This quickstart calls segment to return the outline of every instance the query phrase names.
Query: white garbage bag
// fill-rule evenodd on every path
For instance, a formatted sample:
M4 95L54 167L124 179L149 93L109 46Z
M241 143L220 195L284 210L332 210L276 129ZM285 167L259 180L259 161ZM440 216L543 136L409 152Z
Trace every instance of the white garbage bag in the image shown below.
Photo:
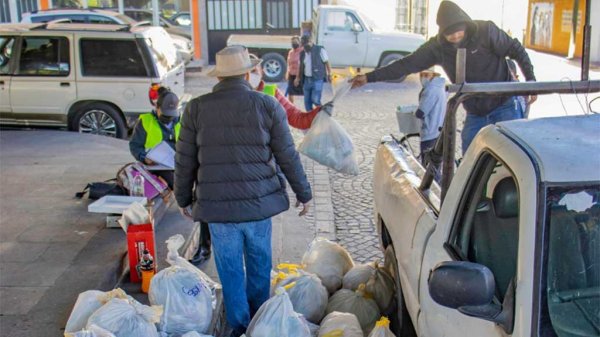
M161 307L152 306L152 307L144 305L132 299L127 299L113 298L90 316L87 326L88 330L92 325L96 325L111 332L117 337L160 337L155 325L159 322L163 311Z
M367 335L372 330L380 316L380 312L377 303L366 293L364 284L359 286L358 290L354 291L346 289L342 289L335 293L330 299L327 309L328 314L336 311L350 313L354 314L358 320L363 331Z
M318 332L320 328L320 326L316 324L314 324L309 321L302 315L300 315L300 317L304 323L308 326L311 336L312 337L316 337L318 336Z
M295 312L287 294L283 288L278 288L274 297L265 302L259 309L250 323L246 332L247 337L311 337L310 330L299 314Z
M297 275L293 275L281 281L279 285L286 290L293 305L294 311L302 315L309 321L318 324L324 316L327 307L329 295L327 289L323 286L321 281L316 275L304 272L301 272Z
M381 312L385 312L391 304L395 294L395 284L394 280L387 270L376 261L368 264L357 265L353 268L344 276L343 283L343 288L353 290L357 290L360 284L366 284L366 291L371 294L378 305Z
M278 288L281 282L289 277L299 275L299 270L303 268L300 264L281 263L276 266L276 270L271 270L271 274L270 297L274 295L276 288Z
M336 291L341 288L343 277L354 265L352 258L346 250L338 244L323 238L317 238L312 241L302 259L302 264L305 271L316 275L321 279L322 283L327 289L331 295Z
M80 331L72 333L65 333L65 337L116 337L114 334L93 324L87 329L84 329Z
M201 333L206 333L210 326L213 314L212 297L212 292L205 280L195 270L187 269L178 265L173 265L156 274L152 279L149 291L149 300L152 305L161 305L164 309L164 313L161 318L159 330L170 334L181 335L187 332L194 331ZM170 258L166 258L169 263L178 261L179 256L174 242L179 238L172 238L167 241Z
M314 119L309 130L304 137L298 146L298 151L323 165L331 168L341 173L352 175L358 175L359 171L358 165L352 140L347 132L338 122L325 112L321 110Z
M184 334L180 337L212 337L214 336L210 335L201 334L195 331L191 331L189 332Z
M368 336L369 337L396 337L394 333L393 334L389 328L390 322L386 317L382 317L379 321L376 322L376 326L375 327Z
M86 327L89 317L97 310L113 298L127 298L126 294L122 289L119 288L106 292L95 290L86 291L79 294L65 327L65 333L72 333L80 331Z
M336 312L332 312L325 317L322 322L319 330L318 337L364 337L364 335L360 324L355 315L348 313Z

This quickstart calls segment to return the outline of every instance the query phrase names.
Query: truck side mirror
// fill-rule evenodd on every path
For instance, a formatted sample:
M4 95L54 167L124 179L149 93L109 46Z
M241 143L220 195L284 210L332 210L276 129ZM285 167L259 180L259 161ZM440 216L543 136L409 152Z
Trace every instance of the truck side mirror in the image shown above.
M447 261L439 264L432 270L428 282L430 296L437 303L443 306L457 310L466 315L494 322L502 326L507 333L512 333L514 322L514 303L515 295L513 282L510 284L502 306L493 303L496 285L493 274L488 268L480 264L462 261Z
M362 31L363 30L361 25L359 23L355 22L352 27L352 31L355 33L358 33Z

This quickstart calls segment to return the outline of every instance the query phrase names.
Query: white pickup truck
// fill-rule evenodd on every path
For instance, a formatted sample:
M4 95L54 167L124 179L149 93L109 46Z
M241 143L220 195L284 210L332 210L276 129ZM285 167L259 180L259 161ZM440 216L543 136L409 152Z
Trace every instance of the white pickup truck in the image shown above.
M392 31L382 31L367 17L354 8L348 6L328 5L320 5L313 11L312 24L312 36L313 42L324 47L328 54L331 66L336 67L343 67L352 66L358 68L374 68L386 65L414 51L426 41L422 35ZM249 35L239 35L233 34L227 41L227 45L242 45L247 47L250 52L263 59L264 78L269 81L277 82L282 80L287 70L287 55L291 47L291 36Z
M385 136L377 151L374 172L375 217L388 268L395 275L398 307L392 320L397 336L459 337L472 336L600 336L600 114L504 122L482 129L466 153L447 189L441 203L441 189L435 181L425 189L422 184L426 170L402 141ZM600 91L600 81L589 81L593 91Z

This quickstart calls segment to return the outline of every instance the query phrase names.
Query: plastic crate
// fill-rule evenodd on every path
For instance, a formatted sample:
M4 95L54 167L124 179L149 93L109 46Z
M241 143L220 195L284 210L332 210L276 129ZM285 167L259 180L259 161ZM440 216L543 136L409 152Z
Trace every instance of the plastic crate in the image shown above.
M414 114L419 107L415 105L406 105L404 106L398 106L396 112L397 119L400 132L405 135L412 134L419 134L422 126L422 121L418 118Z

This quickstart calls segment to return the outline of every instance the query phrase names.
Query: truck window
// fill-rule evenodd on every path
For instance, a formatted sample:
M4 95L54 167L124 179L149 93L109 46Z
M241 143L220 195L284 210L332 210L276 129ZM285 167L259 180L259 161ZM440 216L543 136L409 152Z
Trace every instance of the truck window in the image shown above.
M547 312L554 332L558 337L573 336L575 330L577 336L600 336L600 185L593 184L586 186L579 185L550 187L547 193L546 225L549 233L546 267L546 286L541 288L545 295ZM542 328L549 329L547 319L542 319Z
M68 76L70 72L69 41L66 37L27 37L22 40L19 63L17 71L17 74L23 76Z
M142 57L134 40L95 39L81 39L80 41L82 72L83 76L100 76L123 77L144 77L148 76Z
M346 31L350 32L355 25L359 25L356 27L361 27L360 31L362 31L362 26L353 14L349 12L341 11L329 11L327 18L327 29L330 31Z
M472 175L457 213L457 220L454 225L453 234L450 239L450 244L461 259L485 265L493 272L496 283L496 296L501 302L516 272L519 232L519 198L517 185L509 169L491 155L487 153L478 163Z

